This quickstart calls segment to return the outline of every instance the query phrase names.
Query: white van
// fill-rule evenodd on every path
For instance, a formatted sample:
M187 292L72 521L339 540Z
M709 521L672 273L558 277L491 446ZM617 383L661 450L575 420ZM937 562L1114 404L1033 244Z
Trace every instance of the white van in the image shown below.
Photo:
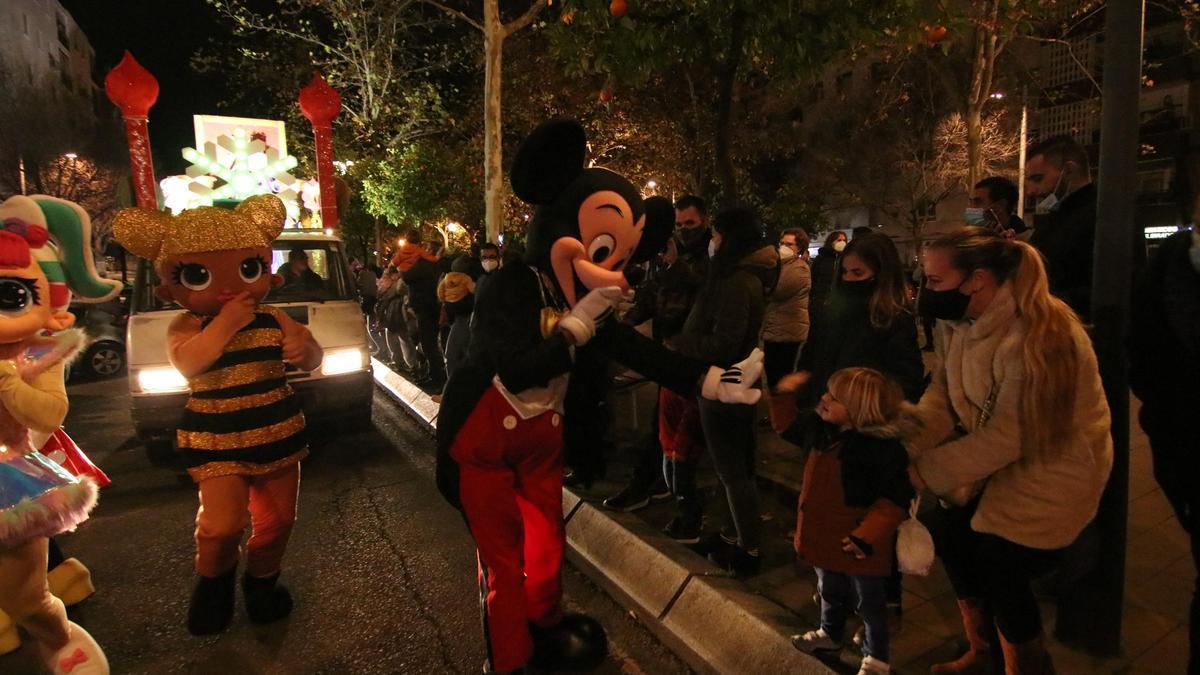
M356 430L370 426L373 382L365 323L341 239L322 230L285 230L273 244L271 268L275 272L287 264L289 254L297 250L306 252L311 270L321 277L322 283L286 284L271 291L264 301L277 307L308 328L326 353L320 368L306 373L287 365L288 380L298 394L309 422L333 419ZM169 362L166 346L167 330L173 318L184 311L176 305L164 303L153 292L159 281L150 261L140 260L134 286L126 342L133 423L139 438L148 443L160 444L173 438L188 397L187 381Z

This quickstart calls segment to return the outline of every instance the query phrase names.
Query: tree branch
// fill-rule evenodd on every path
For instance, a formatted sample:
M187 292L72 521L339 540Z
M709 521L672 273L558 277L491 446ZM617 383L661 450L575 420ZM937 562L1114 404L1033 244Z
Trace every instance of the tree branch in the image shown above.
M1024 39L1040 43L1055 44L1061 44L1066 46L1068 53L1071 58L1095 88L1097 92L1102 94L1102 88L1089 70L1084 65L1074 53L1073 45L1069 41L1057 38L1044 38L1030 35L1020 36Z
M544 8L548 6L548 0L536 0L523 15L509 23L504 25L502 30L505 37L523 29L532 23Z
M482 23L477 21L462 11L451 8L442 3L437 0L418 0L421 2L437 9L461 20L465 22L480 32L484 30Z

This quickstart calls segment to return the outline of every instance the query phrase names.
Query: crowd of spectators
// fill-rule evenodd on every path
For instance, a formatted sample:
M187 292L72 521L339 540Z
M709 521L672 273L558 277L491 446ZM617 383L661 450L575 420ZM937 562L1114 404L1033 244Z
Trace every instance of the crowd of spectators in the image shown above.
M889 673L889 633L901 625L902 578L897 561L897 531L918 493L931 493L937 506L922 513L955 591L969 648L958 660L933 666L933 673L985 673L1001 662L1008 673L1053 673L1032 584L1061 563L1094 517L1112 465L1109 412L1088 330L1097 198L1086 152L1072 139L1056 136L1030 148L1025 187L1038 206L1033 228L1017 215L1020 191L1005 177L988 177L971 186L965 226L931 238L914 270L906 269L892 239L870 228L831 231L811 259L806 228L767 229L753 209L734 205L710 214L704 199L689 195L676 200L676 232L646 267L626 271L637 291L622 319L686 356L728 367L756 347L764 348L764 420L755 407L684 397L662 388L654 399L651 439L635 447L630 480L602 503L614 511L637 511L656 499L673 499L676 509L662 530L673 540L696 547L737 577L753 576L761 570L761 519L755 472L757 439L766 426L792 445L806 466L795 535L796 555L818 578L821 625L792 639L797 648L812 652L840 650L846 618L854 611L863 619L861 674ZM1165 243L1136 289L1138 318L1131 344L1134 390L1143 401L1142 422L1154 445L1156 474L1197 549L1196 495L1200 495L1200 472L1189 429L1190 400L1176 393L1195 390L1200 364L1200 236L1183 231ZM501 265L520 264L520 251L484 244L450 261L426 248L413 230L377 282L364 267L359 282L363 304L383 334L381 352L423 384L437 389L465 354L475 294ZM706 457L718 478L728 527L708 533L696 475ZM602 429L588 429L588 477L603 473ZM1199 604L1192 602L1193 647Z

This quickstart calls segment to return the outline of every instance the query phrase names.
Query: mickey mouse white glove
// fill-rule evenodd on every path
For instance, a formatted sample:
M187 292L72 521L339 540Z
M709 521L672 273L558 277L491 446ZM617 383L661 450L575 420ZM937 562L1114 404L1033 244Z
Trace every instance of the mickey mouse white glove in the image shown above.
M702 396L707 399L720 401L724 403L753 405L757 403L761 396L761 390L752 388L760 379L763 368L763 352L756 347L746 359L725 370L714 366L709 369L702 386Z
M623 298L623 292L619 287L611 286L592 290L580 300L558 324L559 328L568 333L573 344L578 346L587 343L613 314L614 309Z

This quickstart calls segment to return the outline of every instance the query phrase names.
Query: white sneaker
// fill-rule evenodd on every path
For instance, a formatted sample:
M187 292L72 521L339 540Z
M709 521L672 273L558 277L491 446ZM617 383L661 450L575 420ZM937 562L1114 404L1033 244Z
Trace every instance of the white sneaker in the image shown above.
M60 649L52 653L42 652L44 663L53 675L110 675L109 665L102 650L88 632L74 622L70 622L70 641Z
M890 665L871 656L865 656L861 663L858 675L888 675L890 672Z
M801 634L791 636L791 641L794 647L803 652L811 654L819 652L835 652L841 650L841 644L834 640L821 628Z

